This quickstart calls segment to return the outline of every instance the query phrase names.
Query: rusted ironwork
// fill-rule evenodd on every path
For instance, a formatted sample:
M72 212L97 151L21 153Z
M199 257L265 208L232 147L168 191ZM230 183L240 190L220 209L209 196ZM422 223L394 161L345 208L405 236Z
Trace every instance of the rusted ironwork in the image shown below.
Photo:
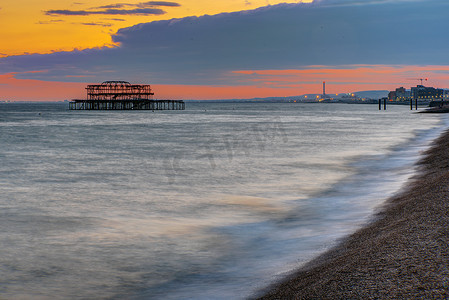
M150 100L140 99L138 100L74 100L69 103L69 109L72 110L154 110L185 110L185 102L181 100Z
M140 99L151 100L154 93L153 93L150 85L141 85L131 84L125 81L106 81L99 85L89 85L86 87L87 93L87 100L133 100Z
M106 81L98 85L89 85L86 87L87 93L87 99L74 99L69 104L69 109L72 110L185 110L185 103L181 100L153 100L153 93L150 85L141 85L131 84L125 81Z

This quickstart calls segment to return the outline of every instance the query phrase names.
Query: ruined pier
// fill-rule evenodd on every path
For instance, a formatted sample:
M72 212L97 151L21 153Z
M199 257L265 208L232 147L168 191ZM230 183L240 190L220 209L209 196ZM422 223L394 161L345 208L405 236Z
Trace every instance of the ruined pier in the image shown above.
M185 110L185 102L181 100L156 100L152 99L154 94L151 89L150 85L143 85L131 84L125 81L106 81L98 85L89 85L86 87L87 93L87 99L75 99L69 102L69 109L72 110Z

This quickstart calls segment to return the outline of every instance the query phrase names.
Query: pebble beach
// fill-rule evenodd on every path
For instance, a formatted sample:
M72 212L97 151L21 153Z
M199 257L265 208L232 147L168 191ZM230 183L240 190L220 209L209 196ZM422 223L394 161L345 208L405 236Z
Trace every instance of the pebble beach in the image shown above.
M418 172L401 192L387 201L368 225L343 240L334 248L316 259L284 280L262 292L260 299L413 299L449 299L449 130L438 138L430 149L426 151L418 164Z

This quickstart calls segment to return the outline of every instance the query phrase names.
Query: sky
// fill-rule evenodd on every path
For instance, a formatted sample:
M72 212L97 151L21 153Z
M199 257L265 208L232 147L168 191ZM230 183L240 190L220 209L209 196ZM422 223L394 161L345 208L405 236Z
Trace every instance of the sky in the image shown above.
M321 92L322 82L326 81L326 93L339 93L369 90L390 90L402 86L409 88L420 83L419 78L427 78L426 85L444 88L449 87L449 47L447 15L449 8L448 0L320 0L288 1L266 0L213 0L133 1L96 0L87 2L60 0L3 0L0 4L0 90L0 100L55 101L86 97L85 86L109 80L122 80L140 84L151 84L157 99L224 99L280 96L284 97Z

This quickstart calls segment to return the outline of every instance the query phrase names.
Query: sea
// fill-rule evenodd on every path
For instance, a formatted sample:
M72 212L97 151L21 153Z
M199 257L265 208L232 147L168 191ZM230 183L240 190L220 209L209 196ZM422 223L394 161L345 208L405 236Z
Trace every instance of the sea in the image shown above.
M417 171L416 163L435 138L448 128L449 120L445 115L418 114L408 106L389 105L386 110L379 110L377 105L304 103L187 103L185 111L69 111L67 103L0 103L0 299L246 299L258 295L268 286L294 271L335 245L342 239L373 219L388 197L398 193Z

